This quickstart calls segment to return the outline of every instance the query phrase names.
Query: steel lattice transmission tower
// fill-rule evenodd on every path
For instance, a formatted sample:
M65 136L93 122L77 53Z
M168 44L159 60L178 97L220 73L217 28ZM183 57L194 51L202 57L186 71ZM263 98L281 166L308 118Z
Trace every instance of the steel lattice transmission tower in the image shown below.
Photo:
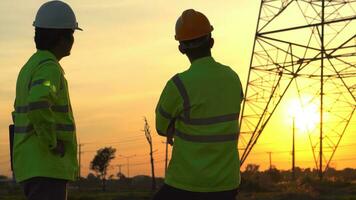
M288 98L292 95L302 99L306 96L312 97L301 103L317 105L317 111L319 118L318 125L308 132L316 166L319 170L319 176L322 177L323 171L327 169L344 134L350 131L350 125L356 106L356 20L356 1L348 0L262 0L260 9L245 95L240 122L241 126L241 134L239 138L239 148L242 164L246 159L282 100Z

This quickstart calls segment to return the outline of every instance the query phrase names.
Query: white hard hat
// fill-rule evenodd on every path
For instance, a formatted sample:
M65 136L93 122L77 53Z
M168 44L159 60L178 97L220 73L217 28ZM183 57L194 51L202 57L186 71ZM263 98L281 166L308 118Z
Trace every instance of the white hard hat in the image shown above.
M50 1L43 4L39 9L36 15L35 21L33 22L33 26L40 28L57 29L65 29L82 30L82 29L78 27L78 24L75 15L73 11L69 5L61 1L55 0L57 1Z

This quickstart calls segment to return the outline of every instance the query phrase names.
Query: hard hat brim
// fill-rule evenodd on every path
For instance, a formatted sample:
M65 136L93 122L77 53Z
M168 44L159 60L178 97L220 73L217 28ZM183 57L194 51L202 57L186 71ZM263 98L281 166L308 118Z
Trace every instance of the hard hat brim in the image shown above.
M52 29L67 29L78 30L83 31L83 29L78 26L78 24L74 27L60 27L48 26L44 26L37 24L36 24L35 20L32 25L37 28L41 28Z
M200 37L207 35L213 32L214 29L212 25L210 25L210 30L197 35L188 36L184 37L183 36L175 35L175 40L180 41L180 42L187 41L199 38Z

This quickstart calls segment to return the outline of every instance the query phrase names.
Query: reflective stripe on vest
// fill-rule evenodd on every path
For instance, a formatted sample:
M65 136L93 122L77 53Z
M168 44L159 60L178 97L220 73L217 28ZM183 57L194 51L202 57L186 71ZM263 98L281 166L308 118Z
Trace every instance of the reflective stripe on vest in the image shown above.
M223 115L214 117L204 118L193 118L187 119L183 117L179 117L177 118L187 124L192 125L206 125L224 122L236 120L238 119L238 113L234 113L234 114ZM159 113L165 118L171 120L174 118L160 106L159 109Z
M37 110L38 109L50 108L52 111L57 112L65 113L69 112L69 106L67 105L57 105L49 106L49 103L45 101L40 101L42 102L38 102L30 103L29 106L19 106L15 107L15 112L18 113L26 113L29 111Z
M75 125L69 124L56 124L56 130L61 131L75 131Z
M26 126L15 126L14 129L14 133L27 133L33 131L34 129L33 125L30 125Z
M30 88L34 87L35 86L43 84L46 80L44 79L39 79L35 81L34 81L30 84Z
M225 115L211 117L205 118L190 118L190 113L189 115L190 109L190 103L189 99L188 94L183 83L179 77L177 73L172 79L174 83L178 89L180 94L183 99L183 101L184 117L179 117L177 118L187 124L194 125L207 125L224 122L236 120L238 119L238 113L234 113Z
M176 74L172 79L178 90L183 100L183 110L184 114L183 117L179 116L178 119L186 124L193 125L208 125L225 122L233 121L238 119L238 113L234 113L225 115L211 117L205 118L190 118L190 106L191 108L189 97L186 89L183 83L178 74ZM221 142L232 141L237 140L237 133L226 134L206 135L193 135L181 132L179 130L175 130L175 134L182 139L187 141L196 142ZM169 113L165 112L163 108L159 106L159 111L162 116L168 119L173 119Z
M172 79L178 90L180 94L183 99L183 107L184 117L187 119L189 119L190 113L190 102L188 94L184 86L184 85L179 77L179 76L177 73Z
M33 82L32 83L32 78L31 76L28 86L29 91L31 87L34 86L33 84L36 83L35 85L42 84L37 82L41 82L38 80L37 80ZM37 66L39 66L47 62L51 62L49 61L56 62L54 60L49 58L50 59L41 60L43 61L39 62Z
M157 109L159 109L159 113L165 118L169 120L172 120L173 118L170 114L163 109L162 106L158 106L160 107Z
M208 143L215 142L222 142L233 141L237 140L237 134L233 133L229 134L225 134L207 135L193 135L184 133L179 131L180 130L175 130L175 132L176 136L184 140L194 142L210 142Z
M218 123L231 121L239 119L238 118L238 114L236 113L232 114L218 116L206 118L192 118L188 119L181 117L177 118L187 124L194 125L206 125Z
M33 102L29 103L28 108L29 112L30 111L41 109L46 109L50 108L50 103L47 101L39 101L37 102Z
M69 124L56 124L55 127L56 125L56 130L59 131L65 131L70 132L75 131L75 125ZM15 126L14 128L14 132L17 133L28 133L34 130L34 128L32 124L31 125L25 126Z
M69 105L54 105L56 106L51 106L51 110L55 112L58 112L65 113L69 112Z

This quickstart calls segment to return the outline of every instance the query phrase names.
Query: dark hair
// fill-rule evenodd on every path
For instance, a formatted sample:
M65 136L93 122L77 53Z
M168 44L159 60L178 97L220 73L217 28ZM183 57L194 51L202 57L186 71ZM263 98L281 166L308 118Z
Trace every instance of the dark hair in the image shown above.
M70 29L56 29L38 28L36 26L35 31L35 37L34 39L36 44L36 48L40 50L50 50L54 48L57 45L61 38L71 39L74 32L74 30Z
M185 41L181 41L180 44L187 54L205 53L209 53L210 51L210 44L211 34L210 34L191 40Z

